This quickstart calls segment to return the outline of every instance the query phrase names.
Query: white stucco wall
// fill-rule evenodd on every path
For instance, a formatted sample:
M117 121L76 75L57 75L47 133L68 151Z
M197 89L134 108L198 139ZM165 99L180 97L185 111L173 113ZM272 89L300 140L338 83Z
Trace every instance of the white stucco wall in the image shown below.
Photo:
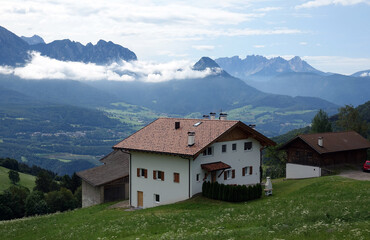
M320 177L321 175L321 168L320 168L316 166L310 166L297 164L287 163L286 166L286 178L289 179L311 178L316 177Z
M103 203L104 193L103 187L95 187L83 180L82 183L82 207L87 207L98 204Z
M138 194L137 191L143 191L143 207L145 208L172 203L179 201L184 200L189 198L189 160L176 156L136 152L131 152L131 196L130 194L131 201L131 205L137 207L138 202L137 198ZM153 170L159 170L165 173L164 181L153 179ZM147 178L141 177L137 177L137 168L142 168L147 169ZM174 174L175 172L180 174L180 179L179 183L174 183ZM154 194L160 194L160 202L156 203L154 199Z
M244 185L255 184L260 182L260 150L261 146L259 142L252 138L246 139L233 141L217 142L211 145L213 148L213 155L209 156L203 156L202 154L192 162L191 173L192 191L192 195L202 192L203 177L204 178L206 172L201 168L201 164L208 163L217 162L221 161L231 166L231 169L235 169L235 179L230 179L224 180L224 175L222 174L219 178L221 171L217 171L216 182L227 184L237 184ZM242 169L248 166L253 166L253 171L252 175L248 175L242 176ZM244 150L244 142L252 142L252 150ZM227 153L222 153L222 147L223 143L227 145ZM235 151L232 150L232 146L233 142L237 144L237 150ZM199 172L200 176L200 181L196 182L196 176ZM211 181L211 174L208 174L207 181Z

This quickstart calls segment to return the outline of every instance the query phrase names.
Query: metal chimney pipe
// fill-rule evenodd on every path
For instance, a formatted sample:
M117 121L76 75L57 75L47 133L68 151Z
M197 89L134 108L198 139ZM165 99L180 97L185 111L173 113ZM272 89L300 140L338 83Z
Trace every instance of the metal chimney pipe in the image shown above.
M211 112L210 114L210 118L211 120L215 120L216 114L216 113Z

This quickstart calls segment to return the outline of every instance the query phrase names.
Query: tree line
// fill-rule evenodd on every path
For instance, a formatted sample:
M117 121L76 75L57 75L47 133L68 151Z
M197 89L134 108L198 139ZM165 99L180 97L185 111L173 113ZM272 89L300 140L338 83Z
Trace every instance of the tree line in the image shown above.
M37 172L34 189L31 192L28 188L18 185L19 179L19 175L17 169L27 169L20 163L13 159L1 159L2 166L11 166L11 168L8 175L13 185L0 194L0 220L6 220L28 216L47 214L48 213L61 212L81 207L82 195L81 180L75 173L70 177L69 175L59 176L52 172L38 167L35 168L31 167L26 171L35 171ZM14 161L18 162L18 167L17 165Z

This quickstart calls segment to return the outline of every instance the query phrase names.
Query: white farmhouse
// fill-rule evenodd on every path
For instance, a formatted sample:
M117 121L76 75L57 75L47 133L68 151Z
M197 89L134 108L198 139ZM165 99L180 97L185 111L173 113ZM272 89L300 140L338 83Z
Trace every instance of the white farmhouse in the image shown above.
M221 120L209 119L190 119L160 118L140 130L114 146L114 150L122 150L130 152L129 176L130 206L146 208L167 204L187 199L202 191L202 185L204 181L215 181L226 184L241 184L248 185L260 183L261 179L261 151L264 147L275 144L274 142L252 128L239 121L226 120L225 115L220 115Z

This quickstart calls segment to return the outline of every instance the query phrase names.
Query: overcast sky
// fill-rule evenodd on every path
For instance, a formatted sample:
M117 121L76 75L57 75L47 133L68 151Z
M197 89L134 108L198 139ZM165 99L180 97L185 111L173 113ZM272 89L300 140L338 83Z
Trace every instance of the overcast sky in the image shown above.
M182 1L170 0L154 1L136 0L132 1L116 0L103 1L89 0L0 0L0 25L20 36L40 35L47 42L66 38L86 44L91 41L94 45L100 39L114 42L128 48L136 53L139 60L154 62L189 61L194 62L204 55L214 58L239 55L242 59L247 55L256 54L270 57L275 56L282 56L288 59L295 55L300 56L313 66L323 71L351 74L357 71L370 69L370 0L270 0L210 0Z

